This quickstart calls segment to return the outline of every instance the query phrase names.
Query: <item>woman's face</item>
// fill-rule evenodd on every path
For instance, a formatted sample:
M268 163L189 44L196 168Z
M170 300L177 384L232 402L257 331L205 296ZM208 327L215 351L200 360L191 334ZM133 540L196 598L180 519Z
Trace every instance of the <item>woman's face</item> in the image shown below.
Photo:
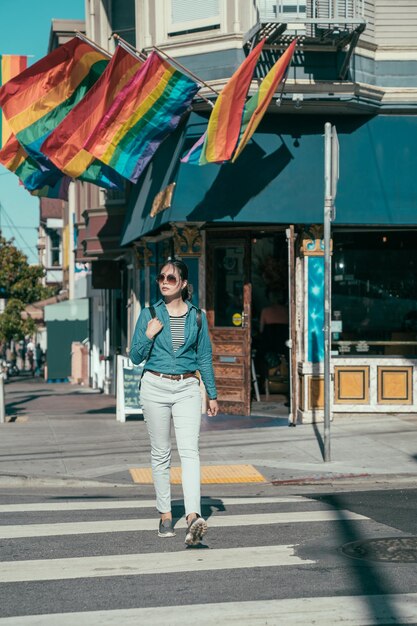
M181 279L179 271L177 267L168 263L162 268L161 272L158 277L158 281L161 294L165 297L176 297L180 296L183 288L187 285L187 281Z

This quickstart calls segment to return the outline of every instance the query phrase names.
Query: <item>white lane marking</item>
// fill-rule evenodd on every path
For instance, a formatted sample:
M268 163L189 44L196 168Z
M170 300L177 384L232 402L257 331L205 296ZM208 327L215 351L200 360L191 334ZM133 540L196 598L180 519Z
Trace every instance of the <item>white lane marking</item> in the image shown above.
M221 623L225 623L231 626L287 626L310 626L320 624L320 626L361 626L379 624L417 624L417 593L399 594L302 598L187 605L68 613L1 618L0 625L9 626L74 626L105 626L149 624L153 626L184 626L184 620L197 623L201 626L211 626Z
M12 524L0 527L0 539L14 539L21 538L105 533L143 531L156 531L157 523L156 519L118 519L114 520L83 522L70 522L46 524L36 524L16 525ZM213 516L208 519L209 528L216 528L281 524L357 520L366 520L370 518L345 510L319 510L316 511L278 512L258 514ZM183 518L176 524L176 528L186 528L186 523Z
M271 546L234 548L214 550L184 550L180 552L166 553L130 554L25 561L2 562L0 570L0 582L40 581L115 576L155 574L261 567L310 564L316 561L304 560L294 554L294 545L273 545Z
M53 502L10 504L0 505L0 513L27 512L60 511L91 510L146 508L156 508L155 500L113 500L115 501L61 502ZM271 497L211 498L202 498L202 503L206 505L211 505L222 504L226 506L239 505L285 503L300 503L313 502L313 500L300 496L288 496L286 497ZM183 500L179 500L173 499L173 504L183 505Z

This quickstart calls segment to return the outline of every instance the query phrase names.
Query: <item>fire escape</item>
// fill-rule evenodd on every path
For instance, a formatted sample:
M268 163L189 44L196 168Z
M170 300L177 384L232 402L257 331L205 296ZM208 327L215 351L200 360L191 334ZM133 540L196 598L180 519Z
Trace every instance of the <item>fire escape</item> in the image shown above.
M336 50L346 50L339 77L341 80L345 79L351 57L358 40L366 25L364 16L365 0L257 0L258 23L244 36L243 42L246 53L250 50L262 39L266 38L266 46L272 49L285 47L293 37L297 36L303 48L316 49L324 46Z

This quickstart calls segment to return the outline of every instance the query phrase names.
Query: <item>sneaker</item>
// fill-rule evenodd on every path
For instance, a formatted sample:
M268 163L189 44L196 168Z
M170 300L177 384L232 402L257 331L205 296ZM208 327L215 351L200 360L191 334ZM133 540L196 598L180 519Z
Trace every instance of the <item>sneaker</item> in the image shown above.
M163 538L174 537L176 533L175 532L172 526L172 520L167 519L163 521L161 519L159 523L158 536Z
M207 522L201 517L197 517L189 524L186 535L185 540L186 545L196 545L200 543L202 538L207 532Z

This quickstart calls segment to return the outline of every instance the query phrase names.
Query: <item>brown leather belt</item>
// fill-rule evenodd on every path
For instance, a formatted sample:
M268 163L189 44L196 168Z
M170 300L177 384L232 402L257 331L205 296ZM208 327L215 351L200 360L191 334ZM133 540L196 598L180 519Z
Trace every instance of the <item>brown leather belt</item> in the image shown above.
M146 372L148 372L159 377L177 381L193 377L198 378L195 372L188 372L181 374L165 374L150 370L146 370Z

